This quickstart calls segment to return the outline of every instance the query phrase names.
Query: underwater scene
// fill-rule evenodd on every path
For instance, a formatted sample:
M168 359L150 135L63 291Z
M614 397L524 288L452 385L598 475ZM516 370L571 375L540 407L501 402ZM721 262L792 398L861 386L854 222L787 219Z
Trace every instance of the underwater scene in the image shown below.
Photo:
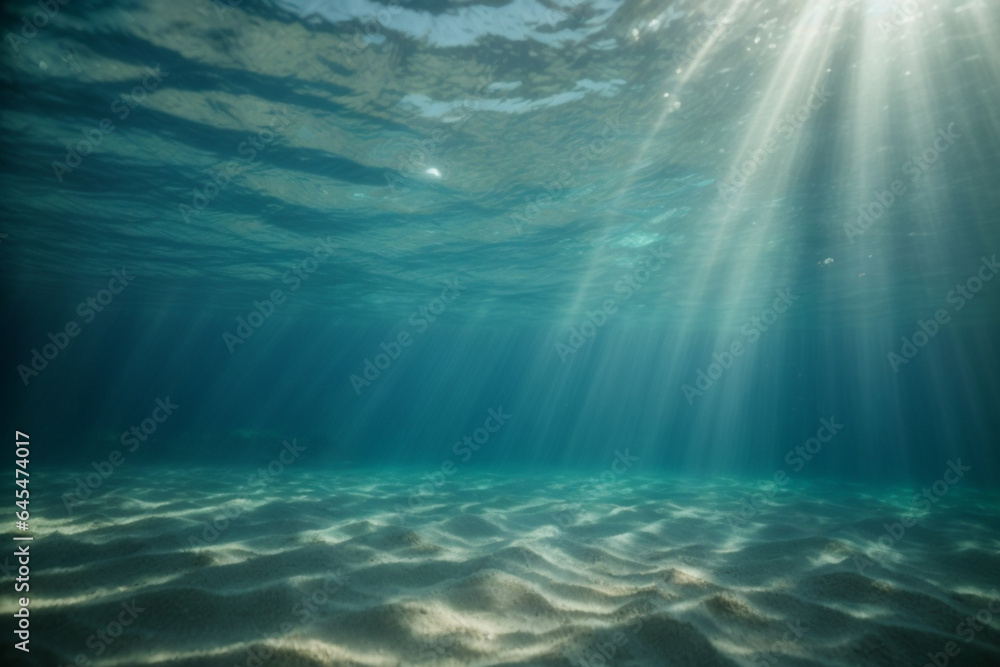
M1000 5L995 0L17 0L1 5L0 216L2 402L9 517L0 530L4 667L784 667L855 666L974 667L1000 664Z

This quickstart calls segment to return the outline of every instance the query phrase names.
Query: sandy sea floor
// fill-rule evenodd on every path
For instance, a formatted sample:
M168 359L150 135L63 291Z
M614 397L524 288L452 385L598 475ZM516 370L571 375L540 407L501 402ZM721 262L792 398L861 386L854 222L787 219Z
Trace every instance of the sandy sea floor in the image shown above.
M698 481L629 473L598 486L590 475L512 475L464 469L428 482L427 471L367 470L340 472L287 469L274 476L211 469L127 468L116 470L90 497L67 510L60 496L76 487L73 472L32 479L31 655L15 652L19 664L259 666L532 665L925 665L935 656L957 666L1000 665L1000 500L959 482L927 507L913 507L913 490L794 480L772 496L746 480ZM910 513L917 522L901 532L893 525ZM2 612L12 614L15 601L5 595Z

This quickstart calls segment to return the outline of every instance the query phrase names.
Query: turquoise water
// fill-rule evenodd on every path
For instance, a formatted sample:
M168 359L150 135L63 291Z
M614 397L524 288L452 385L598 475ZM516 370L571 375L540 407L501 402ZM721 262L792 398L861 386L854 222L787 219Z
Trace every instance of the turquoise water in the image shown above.
M13 664L142 665L985 665L1000 662L998 497L1000 253L999 9L981 0L707 0L703 1L529 0L473 2L189 0L184 2L47 0L3 5L0 249L6 368L2 420L31 453L10 458L30 474L27 529L12 523L4 539L31 536L31 590L16 590L12 555L4 565L4 614L30 609L30 643L2 649Z

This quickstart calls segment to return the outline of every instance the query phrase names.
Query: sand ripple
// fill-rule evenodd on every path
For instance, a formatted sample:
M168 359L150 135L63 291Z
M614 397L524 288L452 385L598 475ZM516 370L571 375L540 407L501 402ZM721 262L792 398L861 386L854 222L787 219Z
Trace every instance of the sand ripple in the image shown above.
M897 506L900 495L836 484L805 483L772 499L751 518L733 519L741 498L755 489L733 481L702 482L637 476L584 502L576 492L584 479L506 476L468 471L411 504L421 473L287 471L264 489L247 488L244 474L206 470L119 471L99 492L69 513L56 498L37 500L39 530L32 548L32 654L15 656L19 664L66 665L81 655L95 665L246 667L264 665L340 666L453 665L471 666L732 665L922 665L953 640L961 651L951 665L1000 665L1000 617L993 613L967 643L958 634L969 616L1000 603L1000 530L996 523L998 498L969 488L950 494L887 548L877 541L905 509ZM141 610L119 636L105 643L96 632L117 633L125 604ZM53 476L35 483L61 489L72 477ZM3 613L13 612L12 600L4 599Z

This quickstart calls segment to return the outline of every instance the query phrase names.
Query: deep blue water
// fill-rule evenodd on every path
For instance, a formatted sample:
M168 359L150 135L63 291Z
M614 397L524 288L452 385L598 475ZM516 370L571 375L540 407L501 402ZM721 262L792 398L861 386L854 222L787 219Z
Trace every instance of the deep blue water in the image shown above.
M192 0L181 2L67 0L3 4L0 258L3 274L3 425L30 434L38 530L66 534L67 494L79 478L121 458L90 503L202 466L231 473L268 465L288 440L303 445L295 474L434 477L465 485L490 472L516 480L598 475L623 459L657 499L656 478L724 487L789 475L803 494L858 483L888 496L931 484L960 460L964 494L951 511L986 512L1000 482L1000 265L1000 116L1000 8L986 1L772 0L529 0L466 2ZM984 555L964 570L989 570L996 565L997 533L969 527ZM472 511L435 489L445 519ZM602 502L625 505L630 490L602 488ZM934 595L989 587L957 578ZM845 663L908 664L904 659L846 656ZM654 664L655 641L624 664ZM108 501L100 516L144 512ZM51 656L72 661L73 649L60 645ZM986 637L985 665L998 644Z
M151 415L157 399L169 399L180 406L131 460L137 463L247 464L246 455L270 456L274 441L297 436L315 444L309 455L332 467L388 464L434 465L453 454L453 444L483 424L488 410L501 408L512 417L469 463L529 468L598 467L621 445L640 453L644 467L699 475L767 475L785 464L786 452L815 435L823 418L835 418L844 428L804 472L853 479L906 481L936 472L948 458L959 456L976 467L976 481L995 484L1000 412L995 410L997 341L984 327L947 328L895 375L882 351L892 345L891 332L847 328L795 329L793 322L752 344L704 392L685 394L684 385L698 391L699 370L710 371L714 353L746 339L734 328L719 347L702 332L685 333L607 326L564 364L554 349L562 331L442 321L415 338L378 376L364 370L401 331L415 331L405 320L367 325L321 322L314 313L295 320L269 320L230 356L218 332L234 327L233 319L138 314L110 316L87 329L24 390L10 423L34 423L47 444L38 454L40 463L87 463L98 454L118 446L122 434Z

